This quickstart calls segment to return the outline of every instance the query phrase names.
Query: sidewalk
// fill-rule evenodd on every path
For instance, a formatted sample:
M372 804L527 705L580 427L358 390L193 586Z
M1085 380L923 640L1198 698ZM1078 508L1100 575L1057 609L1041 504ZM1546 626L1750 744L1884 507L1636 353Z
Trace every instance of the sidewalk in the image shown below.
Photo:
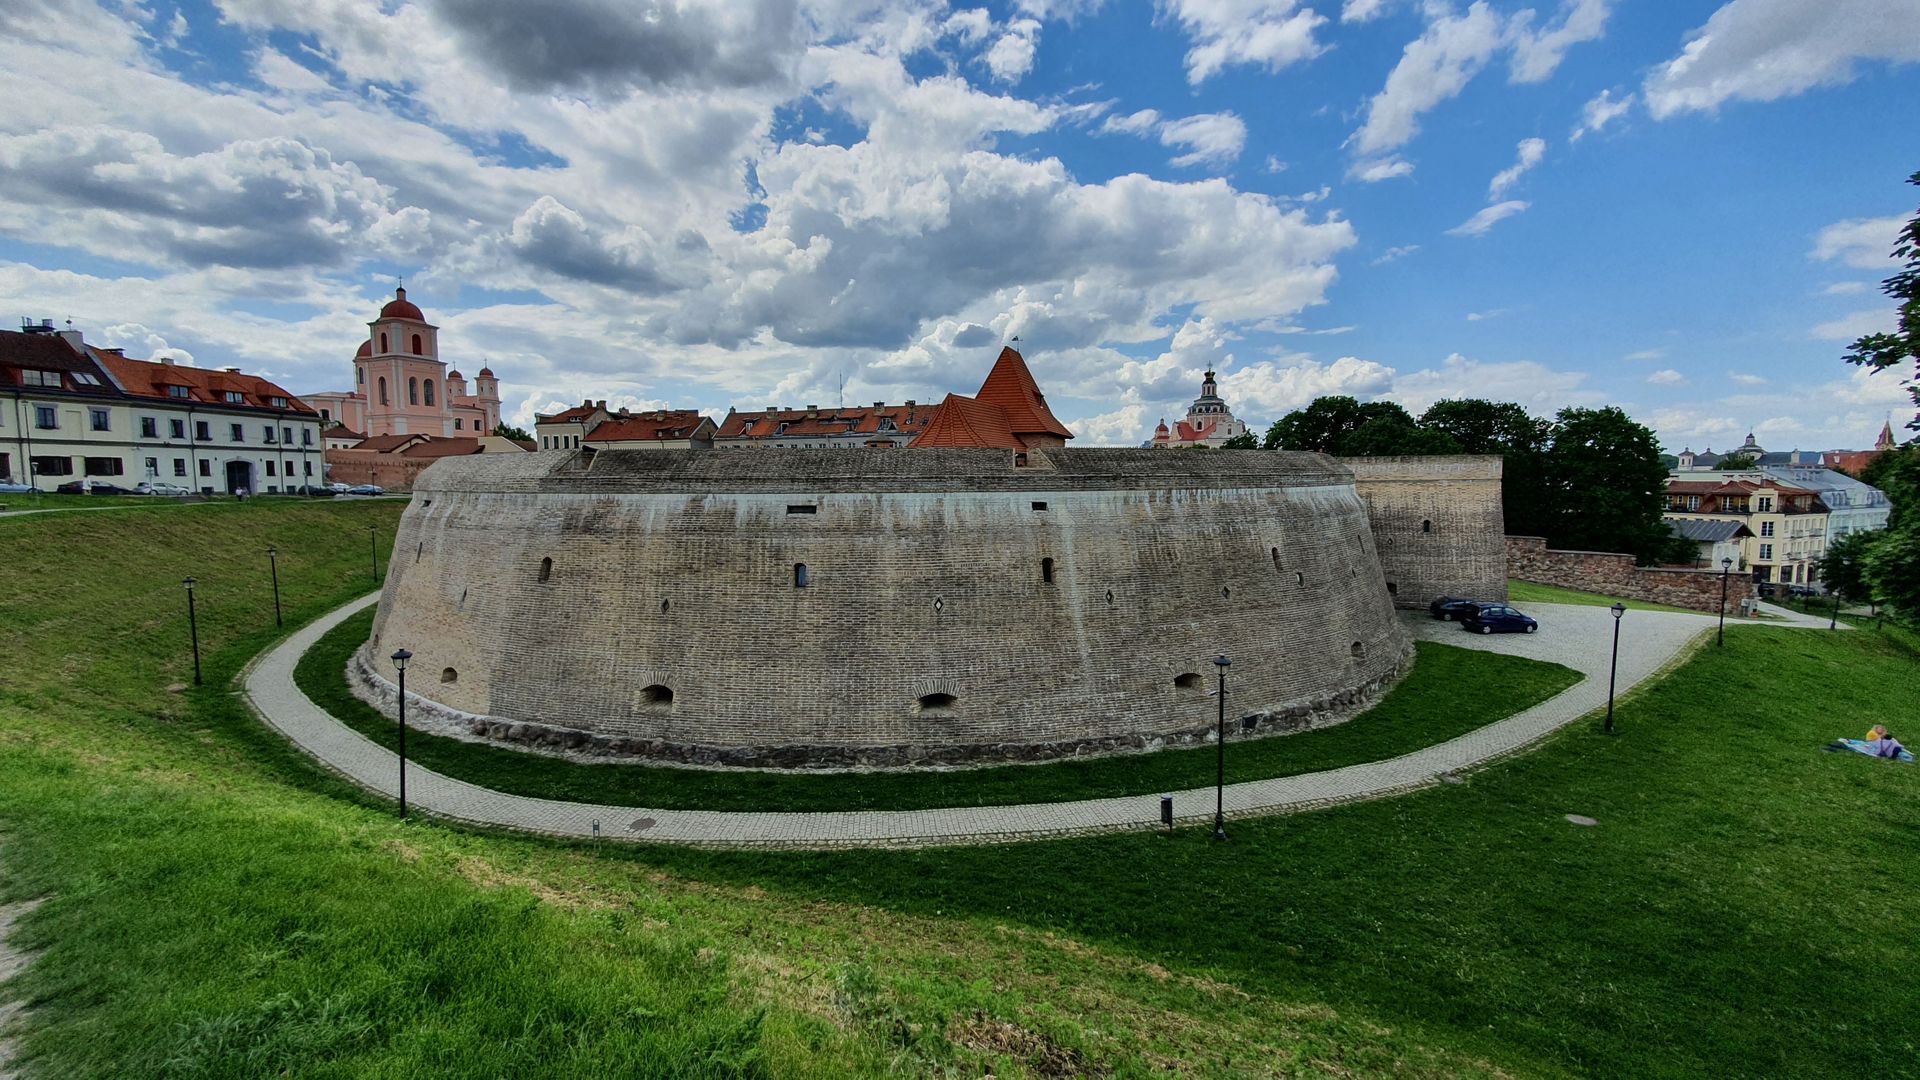
M600 837L712 847L818 849L996 843L1158 827L1160 792L1076 802L900 811L766 813L666 810L552 801L502 793L408 765L408 802L428 813L469 823L571 837ZM1520 750L1606 704L1608 661L1615 624L1608 607L1530 604L1543 626L1538 634L1483 636L1462 632L1457 624L1406 617L1415 637L1563 663L1588 677L1538 706L1448 741L1395 758L1320 772L1231 785L1224 792L1229 817L1265 816L1387 796L1435 784L1442 777ZM397 798L398 758L319 709L294 685L293 670L300 656L341 621L378 601L375 593L348 604L306 627L260 658L244 676L245 693L259 716L320 762L368 790ZM1620 628L1618 687L1620 694L1657 672L1716 620L1706 615L1632 611ZM1211 821L1216 791L1207 787L1173 793L1176 821L1188 824Z

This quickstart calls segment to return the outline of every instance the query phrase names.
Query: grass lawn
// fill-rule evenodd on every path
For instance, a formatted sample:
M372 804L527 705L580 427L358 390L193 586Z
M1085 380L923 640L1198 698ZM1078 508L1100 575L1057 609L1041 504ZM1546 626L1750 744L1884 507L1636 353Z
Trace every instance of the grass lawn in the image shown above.
M278 544L290 626L364 592L365 524L389 531L400 504L362 501L0 519L13 584L0 608L0 900L48 896L17 933L41 955L13 985L34 1007L20 1037L28 1077L1143 1075L1892 1076L1920 1073L1912 927L1920 923L1920 768L1818 751L1826 740L1917 715L1917 638L1903 630L1836 634L1747 626L1621 705L1615 739L1578 724L1537 751L1441 787L1386 801L1232 825L1229 843L1209 845L1202 830L930 852L738 853L570 844L407 822L311 765L243 712L227 680L275 636L259 550ZM169 693L189 677L178 578L200 577L207 686Z
M1213 783L1216 753L1210 746L1069 762L916 773L809 774L701 770L633 764L586 764L409 731L408 757L424 766L484 786L532 797L667 809L796 810L904 809L1058 801L1175 791ZM1576 683L1580 676L1565 666L1420 641L1413 672L1366 713L1342 725L1302 734L1238 741L1229 735L1227 781L1232 783L1327 769L1403 754L1459 735L1528 708ZM312 700L380 744L397 749L397 725L350 693L343 673L349 655L371 635L372 609L349 619L308 652L296 669L296 681Z
M1509 580L1509 601L1516 605L1531 603L1549 603L1609 607L1618 602L1636 610L1678 612L1690 614L1707 614L1700 611L1648 602L1634 601L1547 585L1515 580Z

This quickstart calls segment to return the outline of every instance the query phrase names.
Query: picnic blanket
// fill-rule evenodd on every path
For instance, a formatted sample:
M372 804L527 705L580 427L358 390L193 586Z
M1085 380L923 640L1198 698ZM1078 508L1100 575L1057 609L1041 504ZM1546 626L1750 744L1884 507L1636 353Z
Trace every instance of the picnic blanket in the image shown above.
M1864 755L1877 757L1873 744L1861 739L1844 739L1836 741L1847 749ZM1914 754L1903 748L1899 753L1897 760L1904 762L1911 763L1915 761Z

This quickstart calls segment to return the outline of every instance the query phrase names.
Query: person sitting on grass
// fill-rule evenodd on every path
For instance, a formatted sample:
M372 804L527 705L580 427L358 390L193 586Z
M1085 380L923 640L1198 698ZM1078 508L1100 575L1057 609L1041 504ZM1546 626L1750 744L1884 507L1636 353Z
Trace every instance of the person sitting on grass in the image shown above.
M1884 726L1876 725L1871 734L1877 736L1869 744L1875 756L1885 758L1898 758L1905 748L1900 742L1887 732Z

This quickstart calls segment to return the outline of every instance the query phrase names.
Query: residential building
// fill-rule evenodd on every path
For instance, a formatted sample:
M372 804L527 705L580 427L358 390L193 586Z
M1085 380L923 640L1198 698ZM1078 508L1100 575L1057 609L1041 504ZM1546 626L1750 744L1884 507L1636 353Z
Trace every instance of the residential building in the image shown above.
M888 449L905 447L926 428L936 409L909 399L903 406L876 402L870 407L863 406L822 409L814 404L798 410L769 405L765 410L744 412L731 409L715 429L714 446L729 449Z
M407 299L405 288L396 288L394 297L368 325L369 334L353 358L354 385L352 390L314 393L306 396L329 428L336 424L367 435L426 434L442 437L475 438L492 433L499 424L501 401L496 377L489 367L481 367L469 393L466 378L456 369L450 370L438 355L437 326L427 322L421 309Z
M1073 435L1050 411L1022 355L1011 347L1004 347L975 397L948 394L925 429L909 445L913 448L997 448L1019 451L1044 448L1062 448Z
M127 358L118 350L88 346L79 330L56 331L48 321L0 334L0 392L7 395L0 417L0 471L7 480L49 489L72 480L94 479L130 487L144 481L161 481L208 493L277 493L321 481L323 468L319 413L278 385L235 369L213 370Z
M1742 542L1753 535L1742 521L1699 519L1669 519L1668 524L1675 534L1694 542L1699 550L1693 565L1710 569L1720 568L1723 560L1729 560L1731 565L1745 573L1746 567Z
M1161 449L1174 449L1195 447L1220 447L1230 440L1247 432L1247 425L1233 417L1230 409L1217 393L1215 371L1205 372L1200 395L1191 404L1185 419L1177 421L1171 430L1162 419L1157 427L1149 445Z
M607 403L603 400L597 402L590 400L552 415L535 415L535 432L537 447L540 451L578 449L593 429L617 415L607 410Z
M1756 581L1808 585L1818 581L1818 562L1825 553L1828 510L1816 492L1760 475L1744 475L1698 479L1676 475L1669 479L1666 490L1668 522L1703 520L1738 521L1752 535L1740 538L1740 565L1749 571Z
M584 444L594 449L683 449L711 447L716 428L712 421L695 410L655 410L637 414L616 416L593 427Z
M1761 471L1769 478L1815 492L1829 511L1826 539L1829 544L1840 537L1855 532L1879 530L1886 528L1891 509L1890 501L1884 492L1830 467L1791 466L1768 466Z

